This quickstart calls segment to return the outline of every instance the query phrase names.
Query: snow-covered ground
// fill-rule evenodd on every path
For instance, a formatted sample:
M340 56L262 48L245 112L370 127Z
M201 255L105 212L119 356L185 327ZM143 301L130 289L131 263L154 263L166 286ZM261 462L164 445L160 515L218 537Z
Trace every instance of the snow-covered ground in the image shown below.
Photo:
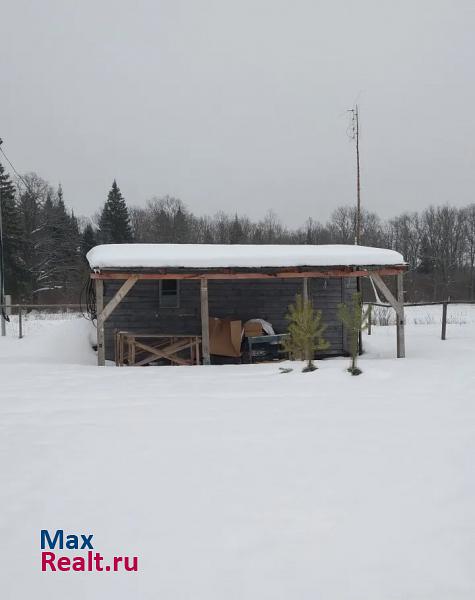
M317 372L279 374L277 365L142 368L97 368L88 343L90 323L79 319L43 321L22 340L9 337L0 340L0 596L1 600L45 599L316 600L472 600L475 596L475 310L459 307L464 322L448 324L448 340L440 341L439 309L423 309L434 318L422 323L408 310L407 359L396 360L394 327L374 327L372 337L365 336L367 352L361 359L362 377L346 374L347 359L324 360ZM139 573L41 573L40 529L94 534L94 550L106 555L138 555Z

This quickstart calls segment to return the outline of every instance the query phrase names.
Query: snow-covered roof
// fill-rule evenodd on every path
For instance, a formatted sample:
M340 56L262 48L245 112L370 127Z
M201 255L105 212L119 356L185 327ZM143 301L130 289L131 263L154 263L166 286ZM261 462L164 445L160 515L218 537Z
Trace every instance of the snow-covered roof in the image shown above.
M402 255L395 251L386 249L351 245L229 245L207 244L107 244L94 247L88 252L87 257L91 269L136 268L224 268L299 267L360 266L392 266L405 264Z

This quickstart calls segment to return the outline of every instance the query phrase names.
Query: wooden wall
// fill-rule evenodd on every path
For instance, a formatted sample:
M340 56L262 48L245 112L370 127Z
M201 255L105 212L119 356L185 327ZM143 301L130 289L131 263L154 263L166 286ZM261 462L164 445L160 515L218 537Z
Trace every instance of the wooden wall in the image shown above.
M140 280L132 289L107 320L105 328L106 338L106 359L114 360L113 334L117 330L128 331L201 335L200 304L200 284L198 280L190 281L184 280L180 281L180 308L159 308L159 282ZM269 280L209 281L209 317L233 318L245 321L252 318L261 318L270 322L277 333L285 333L287 326L285 316L297 293L302 293L303 282L299 279L277 279ZM308 279L309 297L312 298L315 308L322 310L324 320L327 325L326 338L331 342L331 347L325 354L343 355L347 349L343 329L336 316L336 307L340 303L348 300L356 288L355 279L351 278ZM108 302L123 282L104 281L105 302Z

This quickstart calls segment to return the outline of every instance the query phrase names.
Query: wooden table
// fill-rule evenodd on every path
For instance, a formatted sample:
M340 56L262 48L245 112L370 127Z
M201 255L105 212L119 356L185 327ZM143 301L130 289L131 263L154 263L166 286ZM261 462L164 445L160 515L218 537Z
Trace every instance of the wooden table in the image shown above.
M117 331L115 335L115 361L117 366L142 366L158 360L166 360L175 365L200 365L200 352L201 336L187 335L143 333L121 331ZM178 355L189 349L189 359Z

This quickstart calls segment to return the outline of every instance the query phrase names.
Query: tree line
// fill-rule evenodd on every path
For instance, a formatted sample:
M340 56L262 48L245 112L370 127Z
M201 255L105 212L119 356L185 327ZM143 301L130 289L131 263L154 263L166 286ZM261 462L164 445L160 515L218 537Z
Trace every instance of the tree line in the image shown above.
M144 207L128 206L115 180L100 211L91 218L78 217L67 207L61 185L56 189L36 174L27 174L14 182L0 163L0 185L3 221L3 252L5 291L13 296L14 302L77 302L81 286L88 273L85 255L94 245L101 243L198 243L223 244L354 244L356 208L345 206L336 208L327 222L323 223L310 216L301 227L289 228L271 211L262 220L254 221L243 215L219 212L212 216L194 215L181 200L168 196L150 199ZM408 301L459 299L475 299L475 203L466 207L432 206L418 212L404 213L394 218L382 219L375 213L363 210L361 221L361 244L398 250L410 266L404 282Z

